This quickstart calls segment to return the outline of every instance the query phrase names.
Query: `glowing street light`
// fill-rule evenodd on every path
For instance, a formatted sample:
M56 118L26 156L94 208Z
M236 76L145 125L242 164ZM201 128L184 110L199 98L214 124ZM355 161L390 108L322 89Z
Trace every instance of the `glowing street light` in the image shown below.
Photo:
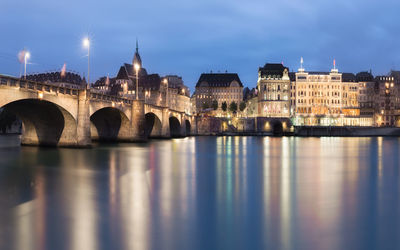
M134 66L134 67L136 71L136 92L135 90L136 94L136 100L138 100L138 82L139 78L138 77L138 73L140 69L140 65L136 63Z
M24 78L26 81L26 72L27 62L30 57L30 53L29 51L25 51L24 54Z
M163 81L165 85L166 83L166 105L168 108L168 103L169 99L168 98L168 80L166 77Z
M90 41L88 37L87 37L83 39L83 46L88 49L88 69L87 76L88 82L87 80L89 87L90 85Z

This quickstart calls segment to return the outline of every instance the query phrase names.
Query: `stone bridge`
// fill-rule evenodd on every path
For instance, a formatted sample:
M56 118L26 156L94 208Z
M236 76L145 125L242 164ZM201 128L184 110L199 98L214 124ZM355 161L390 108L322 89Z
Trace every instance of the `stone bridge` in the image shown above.
M145 104L143 100L133 100L115 96L105 95L90 89L75 88L71 86L59 86L55 84L35 82L7 76L0 76L0 106L13 113L21 120L23 125L21 141L23 145L70 146L89 146L93 140L112 141L144 141L152 137L159 138L182 137L192 134L196 130L194 119L191 115L164 107L155 106L150 104Z

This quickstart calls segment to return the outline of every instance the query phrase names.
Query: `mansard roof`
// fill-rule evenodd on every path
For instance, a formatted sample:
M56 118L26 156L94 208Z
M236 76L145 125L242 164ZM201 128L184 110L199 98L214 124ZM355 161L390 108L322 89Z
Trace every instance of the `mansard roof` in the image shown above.
M360 72L356 74L356 80L359 82L373 81L374 79L373 75L369 72L365 71L361 72Z
M352 73L342 73L342 82L356 82L356 76Z
M195 87L199 87L202 82L207 82L208 86L213 87L229 87L232 82L235 81L239 84L240 87L244 87L237 73L202 73Z
M266 63L264 66L259 68L259 73L263 76L277 76L282 77L285 70L289 71L289 68L284 66L282 63Z

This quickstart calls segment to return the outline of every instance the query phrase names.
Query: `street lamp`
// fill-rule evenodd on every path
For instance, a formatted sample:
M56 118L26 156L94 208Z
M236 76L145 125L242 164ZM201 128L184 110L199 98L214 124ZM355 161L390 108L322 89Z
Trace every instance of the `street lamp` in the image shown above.
M166 83L167 88L166 86L166 105L168 108L168 100L169 102L168 97L168 80L166 77L163 81L165 85Z
M26 81L26 70L27 62L30 57L30 53L29 51L25 51L24 56L24 78Z
M136 100L138 100L138 82L139 78L138 77L138 73L140 69L140 65L136 63L134 66L134 67L136 71L136 92L135 90L136 94Z
M87 73L88 85L90 85L90 41L88 37L87 37L83 39L83 46L87 48L88 50L88 71Z

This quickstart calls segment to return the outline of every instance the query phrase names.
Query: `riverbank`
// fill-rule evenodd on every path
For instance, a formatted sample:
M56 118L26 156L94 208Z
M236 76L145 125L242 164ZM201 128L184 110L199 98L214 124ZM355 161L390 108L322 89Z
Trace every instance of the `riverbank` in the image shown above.
M385 136L400 136L400 128L390 127L347 127L349 126L344 127L324 126L302 126L300 127L295 127L294 135L297 136L307 137L310 136L321 136L344 137L364 137Z

